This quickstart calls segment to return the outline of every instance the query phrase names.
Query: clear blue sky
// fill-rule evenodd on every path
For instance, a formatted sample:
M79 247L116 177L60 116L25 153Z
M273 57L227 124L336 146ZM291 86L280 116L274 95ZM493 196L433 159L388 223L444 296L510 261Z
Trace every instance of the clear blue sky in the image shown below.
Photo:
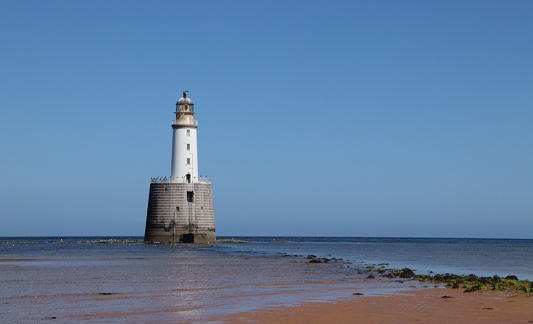
M143 235L150 177L170 175L172 110L182 90L189 90L199 119L199 171L213 180L217 235L492 237L533 238L533 1L163 1L2 1L0 8L0 236L68 235Z

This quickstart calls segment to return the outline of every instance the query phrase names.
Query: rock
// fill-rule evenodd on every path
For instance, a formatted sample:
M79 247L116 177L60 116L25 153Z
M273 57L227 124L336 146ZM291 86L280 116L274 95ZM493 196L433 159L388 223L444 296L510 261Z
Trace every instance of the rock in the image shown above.
M475 286L471 286L471 287L466 289L464 292L467 293L474 292L482 289L481 288L479 285L473 285Z
M317 259L312 259L308 262L311 263L328 263L330 260L326 258L315 258Z
M415 274L411 269L407 268L403 268L401 271L400 276L400 278L411 278L415 276Z
M366 278L370 279L374 279L376 277L372 275L370 275Z
M351 295L361 296L365 294L362 293L356 292L358 293L354 293Z
M518 280L518 277L514 275L509 275L505 277L507 278L505 279L512 280Z
M308 259L315 259L318 257L315 255L309 255L305 258Z
M486 284L490 284L492 282L492 278L490 277L479 277L478 279L480 283L486 285Z
M478 281L478 277L476 275L472 274L468 275L466 279L473 282Z
M447 295L443 295L445 296L440 297L444 299L453 298L453 297Z

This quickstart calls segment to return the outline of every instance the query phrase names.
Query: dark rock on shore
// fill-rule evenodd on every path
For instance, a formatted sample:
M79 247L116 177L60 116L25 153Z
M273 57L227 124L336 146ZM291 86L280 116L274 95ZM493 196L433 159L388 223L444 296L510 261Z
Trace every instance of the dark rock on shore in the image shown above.
M484 286L480 284L476 284L476 285L471 286L467 288L464 292L466 293L473 292L481 290L487 290L482 288L484 287Z
M476 275L472 274L471 274L467 276L467 280L471 281L473 282L478 280L478 277Z
M316 259L312 259L308 262L311 263L328 263L330 260L326 258L314 258Z
M411 278L415 277L415 275L414 271L408 268L404 268L401 270L400 277L401 278Z

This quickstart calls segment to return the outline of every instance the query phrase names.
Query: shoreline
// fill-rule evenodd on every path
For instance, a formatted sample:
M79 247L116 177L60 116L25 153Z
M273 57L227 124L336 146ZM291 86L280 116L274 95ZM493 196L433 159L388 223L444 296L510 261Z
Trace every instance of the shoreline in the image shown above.
M437 274L429 275L415 274L410 268L398 269L387 269L384 264L366 266L357 270L359 274L365 274L366 278L361 280L361 289L374 281L378 281L380 285L389 287L389 292L368 295L353 291L352 296L328 301L305 301L299 304L264 308L210 318L209 322L222 323L264 323L268 322L283 323L322 323L326 322L345 323L410 323L414 322L453 323L533 323L533 301L532 294L533 284L528 280L519 280L514 274L503 278L496 276L484 277L473 275ZM314 255L309 255L305 258L311 263L346 262L341 259L318 258ZM399 290L392 289L394 283L404 283L409 286Z
M430 271L397 267L399 257L393 254L419 244L382 242L365 244L347 242L254 242L242 244L232 237L230 244L188 245L130 243L131 239L103 238L90 239L74 237L62 240L47 239L35 244L1 244L0 267L2 274L4 314L9 321L34 321L51 318L67 321L77 319L94 322L117 319L134 322L178 321L191 323L288 322L304 323L343 322L379 323L436 322L533 322L533 284L528 280L520 280L514 275L488 277L472 275L437 274ZM485 255L495 246L475 243L464 245L454 242L452 251L468 251L467 255L479 255L483 262L487 261ZM429 251L433 253L447 249L450 245L430 244L401 255L412 261L417 252ZM393 264L368 261L377 252L380 260L392 255ZM533 245L528 243L517 256L529 256L526 248ZM531 264L526 262L508 269L520 269ZM20 314L19 309L31 309L30 313ZM442 260L456 262L455 256ZM514 257L507 260L515 262L522 259ZM501 247L492 254L499 255ZM387 251L380 254L378 248ZM19 285L22 279L27 285Z
M522 293L491 291L468 293L456 289L444 288L423 288L382 295L363 296L357 295L332 302L309 302L294 306L268 308L216 317L211 318L208 322L221 323L261 323L265 322L286 323L323 323L327 322L344 323L410 323L414 322L451 323L533 323L533 299Z

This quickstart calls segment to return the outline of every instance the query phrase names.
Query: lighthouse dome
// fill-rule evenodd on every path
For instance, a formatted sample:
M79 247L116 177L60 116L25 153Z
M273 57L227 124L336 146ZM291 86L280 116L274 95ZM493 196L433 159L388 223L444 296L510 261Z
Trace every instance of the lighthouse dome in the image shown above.
M188 97L188 91L183 91L183 97L181 98L177 101L177 105L184 104L193 104L192 100L189 98Z
M187 97L183 97L178 100L177 104L191 104L193 103L191 99Z

